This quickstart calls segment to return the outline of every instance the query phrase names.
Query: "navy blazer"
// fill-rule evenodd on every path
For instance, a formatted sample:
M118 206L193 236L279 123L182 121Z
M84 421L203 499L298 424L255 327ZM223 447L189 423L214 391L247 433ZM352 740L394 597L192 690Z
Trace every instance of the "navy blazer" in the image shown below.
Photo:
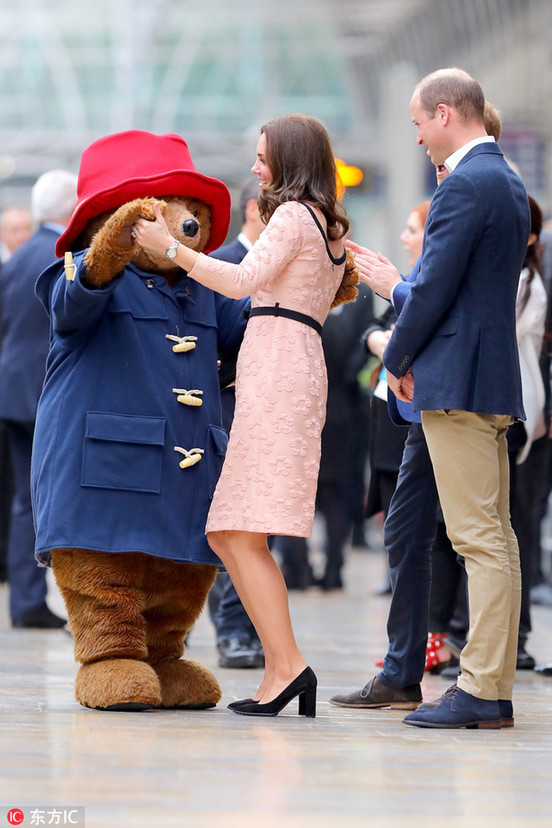
M420 413L413 411L412 403L405 402L396 398L392 391L388 388L387 396L389 415L393 423L398 426L405 426L409 427L412 423L421 421ZM392 299L395 312L398 318L410 293L412 286L416 281L418 276L421 259L421 254L416 261L409 275L396 285L393 291Z
M248 252L248 250L239 240L237 236L233 241L211 252L209 255L217 259L236 264L240 263Z
M21 422L34 422L37 405L43 383L49 344L49 319L34 292L35 283L41 272L56 259L54 249L59 234L54 229L42 226L13 255L3 266L0 272L0 284L2 315L2 347L0 357L0 418Z
M237 237L227 244L226 244L211 252L208 256L224 261L236 264L242 263L241 262L248 252L248 247L247 249ZM231 352L219 352L219 357L221 363L219 373L220 385L221 389L226 389L234 383L236 378L236 368L238 352L239 348ZM228 397L224 396L223 407L228 405ZM245 308L248 310L250 306L250 299L248 299ZM233 406L232 413L229 421L230 425L233 417Z
M515 303L519 278L528 242L530 222L527 194L519 178L506 163L496 143L483 143L472 148L435 192L426 222L419 275L408 296L384 355L384 366L398 378L411 367L414 375L413 410L454 409L492 414L502 414L524 419L519 362L515 326Z

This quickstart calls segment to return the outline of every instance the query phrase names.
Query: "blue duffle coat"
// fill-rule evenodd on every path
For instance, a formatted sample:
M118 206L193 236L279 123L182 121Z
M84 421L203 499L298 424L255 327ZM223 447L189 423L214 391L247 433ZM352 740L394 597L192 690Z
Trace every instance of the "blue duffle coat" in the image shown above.
M238 350L246 323L243 312L250 300L233 301L189 279L184 271L172 290L162 276L146 273L131 265L102 289L90 290L82 283L85 251L75 255L76 273L74 280L67 279L62 262L53 263L38 279L36 292L50 316L50 345L46 377L37 412L31 475L37 561L48 565L52 549L77 548L115 553L140 552L181 562L220 564L207 544L204 531L207 513L226 449L227 436L222 427L217 362L217 352ZM181 337L197 337L190 350L173 350ZM181 450L203 449L192 454L194 465L179 466L187 457ZM188 405L178 401L186 396L201 400L201 405Z

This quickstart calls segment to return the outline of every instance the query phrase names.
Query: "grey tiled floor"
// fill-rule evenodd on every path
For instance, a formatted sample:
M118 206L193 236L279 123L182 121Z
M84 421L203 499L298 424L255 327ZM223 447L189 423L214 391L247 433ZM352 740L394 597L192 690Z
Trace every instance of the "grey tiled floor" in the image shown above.
M250 695L260 678L259 671L219 670L210 620L203 615L191 637L188 655L207 664L217 674L224 691L223 700L215 710L191 712L108 713L83 709L73 700L74 667L71 638L62 632L13 631L7 623L7 589L0 586L0 825L6 824L4 813L13 806L85 806L86 828L171 828L175 826L245 826L343 826L451 828L521 828L552 825L552 678L519 671L515 694L516 727L497 731L428 731L405 727L400 710L356 711L331 707L327 701L334 692L361 687L375 672L374 662L385 653L387 598L373 598L372 591L383 575L384 563L380 553L349 551L344 592L326 594L313 590L289 596L296 633L304 654L319 676L318 716L314 721L297 717L292 706L275 719L261 720L237 716L225 709L229 700ZM552 609L534 607L534 631L528 646L539 662L552 662ZM439 676L426 676L423 685L425 697L436 697L448 686Z

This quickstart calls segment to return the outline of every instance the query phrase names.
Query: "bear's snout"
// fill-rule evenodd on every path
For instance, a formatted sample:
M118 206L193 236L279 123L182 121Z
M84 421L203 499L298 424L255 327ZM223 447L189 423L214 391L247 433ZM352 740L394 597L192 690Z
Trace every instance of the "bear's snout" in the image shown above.
M193 237L198 233L199 229L199 223L194 219L188 219L182 223L182 229L185 236L189 237Z

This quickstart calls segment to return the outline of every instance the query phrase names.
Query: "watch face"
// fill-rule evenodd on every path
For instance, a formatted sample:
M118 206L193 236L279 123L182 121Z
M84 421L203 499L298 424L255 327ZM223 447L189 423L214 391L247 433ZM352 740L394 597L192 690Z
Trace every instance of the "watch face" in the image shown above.
M179 242L175 240L166 250L166 257L170 259L171 259L175 258Z

